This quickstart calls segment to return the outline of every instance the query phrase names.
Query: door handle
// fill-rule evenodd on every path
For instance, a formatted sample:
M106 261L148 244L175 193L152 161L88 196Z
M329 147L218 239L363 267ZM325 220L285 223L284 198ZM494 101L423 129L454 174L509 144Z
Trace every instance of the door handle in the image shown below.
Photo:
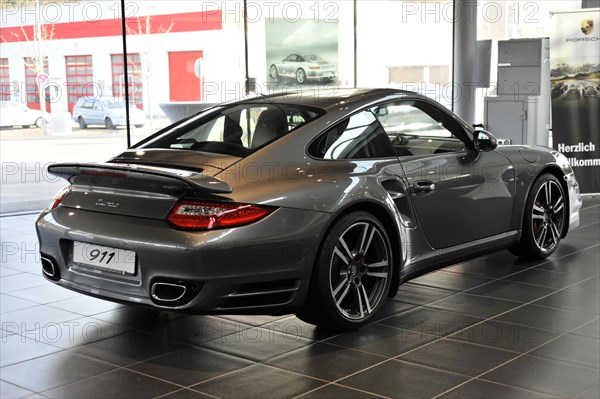
M414 182L413 187L416 194L417 195L425 195L430 193L435 190L435 185L433 182L426 180L422 180L424 181L418 181Z

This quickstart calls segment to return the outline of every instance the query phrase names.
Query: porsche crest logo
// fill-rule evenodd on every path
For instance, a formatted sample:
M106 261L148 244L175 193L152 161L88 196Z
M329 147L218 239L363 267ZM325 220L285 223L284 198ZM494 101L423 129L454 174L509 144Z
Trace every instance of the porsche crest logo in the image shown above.
M581 21L581 31L586 35L588 35L592 33L594 28L593 20L591 19L584 19L582 20Z

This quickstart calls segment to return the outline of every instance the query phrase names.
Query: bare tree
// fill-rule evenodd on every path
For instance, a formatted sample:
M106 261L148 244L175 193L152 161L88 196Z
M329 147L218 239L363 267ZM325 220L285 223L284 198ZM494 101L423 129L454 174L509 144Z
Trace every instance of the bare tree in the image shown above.
M143 79L147 83L144 89L148 101L146 105L150 122L151 130L154 130L154 124L151 100L151 79L154 73L156 64L155 58L157 54L162 48L162 42L157 44L155 40L148 38L144 40L140 51L141 71ZM152 27L152 20L150 15L134 19L135 25L127 24L127 35L140 35L163 34L170 32L173 27L173 23L166 27L161 25L154 29Z
M40 18L36 18L36 22L32 33L28 33L24 27L20 27L22 36L14 34L19 40L27 42L31 45L32 53L31 57L24 58L24 63L27 68L34 72L36 78L36 82L38 90L38 97L40 105L40 110L42 114L42 131L43 135L47 135L46 110L46 102L44 92L44 85L37 77L45 72L45 65L47 61L47 57L44 53L43 46L44 42L54 39L54 24L42 24ZM39 11L39 3L37 7Z

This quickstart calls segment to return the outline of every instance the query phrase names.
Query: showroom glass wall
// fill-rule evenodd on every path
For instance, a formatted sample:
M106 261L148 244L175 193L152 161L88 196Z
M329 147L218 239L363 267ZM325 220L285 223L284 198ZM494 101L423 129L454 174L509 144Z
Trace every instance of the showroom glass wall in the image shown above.
M576 10L581 9L582 2L578 0L526 1L502 1L484 0L479 3L479 12L477 40L492 40L491 56L490 87L478 89L476 99L476 120L482 123L484 119L484 97L496 95L497 79L498 41L505 40L527 38L542 38L550 36L550 11L559 11Z
M144 101L164 110L177 101L179 109L191 110L195 101L215 103L246 95L246 79L251 93L267 93L278 89L292 93L305 88L318 88L321 95L334 92L339 87L399 87L423 92L451 106L453 1L441 1L420 3L396 1L343 1L277 1L178 2L179 12L200 12L196 20L202 22L219 16L222 24L197 31L183 31L176 33L168 29L151 45L152 57L141 57L157 62L156 74L143 81L155 96L144 95ZM162 2L136 1L140 15L159 15L166 6ZM132 53L143 52L144 38L129 31L127 39ZM244 6L247 11L247 32L244 28ZM169 12L174 12L174 6L168 5Z
M126 142L123 128L107 129L105 123L106 116L97 120L85 120L87 128L80 128L73 119L74 107L80 97L105 98L122 102L124 97L117 83L123 67L123 34L120 1L87 2L34 0L30 1L3 2L0 11L2 22L0 48L1 64L7 68L1 77L0 87L4 98L12 102L9 106L14 110L14 116L25 119L44 117L48 123L46 127L8 128L4 119L0 133L3 140L35 138L46 135L50 138L78 140L82 138L89 138L89 150L72 142L57 140L29 144L24 152L14 141L2 142L2 161L15 160L29 162L75 160L101 161L118 151ZM133 59L128 61L130 69L135 71L139 64ZM116 125L118 116L112 115ZM43 171L36 174L42 177Z
M246 95L246 79L250 78L252 92L264 93L276 89L295 90L301 87L320 87L323 91L356 86L398 87L422 92L452 107L453 21L464 12L454 6L453 1L374 1L370 0L310 1L190 1L168 2L148 0L127 1L122 11L119 1L50 2L42 0L38 11L30 1L13 7L3 3L3 40L0 61L1 94L40 110L39 86L31 81L45 72L54 85L45 95L54 121L54 114L71 112L78 97L91 94L111 97L122 101L127 80L131 103L144 111L149 120L143 129L132 129L134 142L169 123L167 115L174 119L196 108L198 102L217 103ZM480 1L478 11L478 40L493 39L491 81L495 81L497 41L502 39L548 36L546 29L550 10L580 9L580 0L568 1ZM478 120L482 121L481 110L484 96L491 91L478 90ZM121 11L127 16L126 33L119 28ZM122 57L122 33L126 36L128 56ZM44 67L30 67L37 58L43 59ZM85 134L73 121L72 133ZM244 6L247 10L247 31L244 26ZM180 109L171 110L176 103Z
M454 6L452 1L411 2L407 1L357 1L357 78L360 86L386 87L395 87L420 92L437 100L450 108L452 101L452 66Z

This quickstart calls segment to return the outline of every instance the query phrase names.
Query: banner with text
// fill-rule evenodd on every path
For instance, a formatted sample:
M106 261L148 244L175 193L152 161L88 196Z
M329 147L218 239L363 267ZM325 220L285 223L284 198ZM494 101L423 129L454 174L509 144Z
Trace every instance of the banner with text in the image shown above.
M555 13L551 14L551 35L550 39L553 147L568 157L575 172L582 193L600 193L600 33L600 9L587 9L575 12Z

